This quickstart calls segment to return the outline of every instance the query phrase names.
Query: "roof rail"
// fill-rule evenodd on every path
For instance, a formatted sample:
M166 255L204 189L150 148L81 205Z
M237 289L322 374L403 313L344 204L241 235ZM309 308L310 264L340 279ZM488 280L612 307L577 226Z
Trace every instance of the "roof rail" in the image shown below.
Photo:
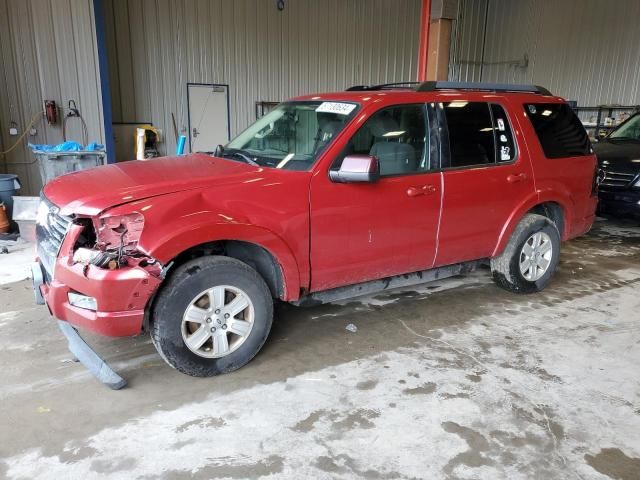
M374 85L360 85L352 86L346 89L346 91L363 91L380 90L397 88L401 88L405 86L413 87L421 85L421 82L410 82L399 82L389 83Z
M428 81L420 83L416 88L416 91L425 92L454 89L459 90L475 90L499 92L524 92L535 93L543 95L553 95L545 88L540 86L532 85L497 83L481 83L465 82L443 81Z

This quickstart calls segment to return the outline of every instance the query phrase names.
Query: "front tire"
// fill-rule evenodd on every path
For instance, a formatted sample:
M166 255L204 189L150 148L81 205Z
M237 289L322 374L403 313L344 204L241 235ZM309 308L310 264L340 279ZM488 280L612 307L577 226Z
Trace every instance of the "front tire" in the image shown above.
M549 283L559 263L560 249L560 236L556 225L549 218L536 214L527 214L517 226L503 252L498 256L491 259L491 268L494 282L500 287L512 292L521 293L532 293L542 291Z
M159 294L154 306L152 315L151 338L159 354L171 366L188 375L199 377L207 377L233 371L247 364L261 349L270 331L273 317L273 301L266 283L254 269L237 259L219 256L208 256L189 261L177 268Z

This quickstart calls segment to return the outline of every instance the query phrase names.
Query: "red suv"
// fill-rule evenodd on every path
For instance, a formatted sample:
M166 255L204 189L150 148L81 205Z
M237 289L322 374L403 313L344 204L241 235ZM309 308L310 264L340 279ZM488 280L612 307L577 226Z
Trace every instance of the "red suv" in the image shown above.
M45 302L68 336L78 327L109 336L126 336L148 331L160 355L178 371L199 377L229 372L246 364L262 347L271 329L274 299L297 304L324 302L427 281L471 270L481 262L489 262L496 284L517 293L540 292L549 282L559 262L560 243L590 230L598 198L595 186L596 159L583 127L565 101L536 86L430 82L351 88L344 92L307 95L282 103L214 154L197 154L115 164L66 175L45 185L37 227L39 263L33 267L37 298Z

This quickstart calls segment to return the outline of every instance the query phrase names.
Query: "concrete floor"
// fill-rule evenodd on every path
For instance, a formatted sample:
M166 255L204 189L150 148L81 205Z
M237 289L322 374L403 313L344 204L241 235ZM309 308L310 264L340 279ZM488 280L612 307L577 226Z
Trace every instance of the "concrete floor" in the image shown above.
M486 271L421 288L307 309L279 306L273 332L262 353L250 364L236 373L208 380L185 377L163 364L146 337L115 340L87 337L130 382L129 388L115 393L98 384L80 365L72 362L63 338L43 308L34 306L27 281L0 286L0 452L0 477L68 479L83 478L290 478L565 479L640 479L640 228L631 223L601 219L590 235L564 245L560 270L549 288L540 295L520 296L501 291L491 283ZM344 329L350 322L359 328L355 334Z

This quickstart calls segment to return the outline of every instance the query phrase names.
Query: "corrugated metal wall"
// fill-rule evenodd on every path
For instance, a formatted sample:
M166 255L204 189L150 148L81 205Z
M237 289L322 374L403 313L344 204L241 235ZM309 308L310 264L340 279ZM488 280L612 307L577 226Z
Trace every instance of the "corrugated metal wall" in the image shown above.
M637 23L640 16L640 2L636 0L618 0L611 2L594 0L460 0L459 16L454 29L450 74L451 79L467 81L496 81L539 84L568 99L577 100L579 105L589 106L609 103L640 104L640 30ZM527 68L503 63L523 59L527 53L529 61Z
M37 112L42 111L44 99L55 100L59 105L66 107L68 100L74 99L86 122L90 141L104 142L102 110L95 33L95 23L92 0L32 0L28 1L0 0L0 82L3 86L0 90L0 137L2 145L7 148L14 144L17 138L8 134L13 121L19 127L20 134ZM48 126L42 118L38 118L35 127L38 132L36 136L28 136L24 143L4 157L0 155L0 171L19 174L24 187L19 193L23 195L37 195L41 187L38 167L31 154L25 147L27 142L56 144L62 141L61 117L57 126ZM80 123L71 119L67 124L67 135L70 140L82 141ZM67 113L65 108L59 117Z
M175 114L180 132L187 134L187 83L229 83L232 136L243 129L255 119L254 101L280 101L292 96L309 92L342 89L350 85L415 79L421 0L287 0L285 10L279 13L274 0L106 0L105 4L110 63L110 77L114 122L131 122L150 121L165 132L166 142L162 151L172 152L175 148L171 114Z

